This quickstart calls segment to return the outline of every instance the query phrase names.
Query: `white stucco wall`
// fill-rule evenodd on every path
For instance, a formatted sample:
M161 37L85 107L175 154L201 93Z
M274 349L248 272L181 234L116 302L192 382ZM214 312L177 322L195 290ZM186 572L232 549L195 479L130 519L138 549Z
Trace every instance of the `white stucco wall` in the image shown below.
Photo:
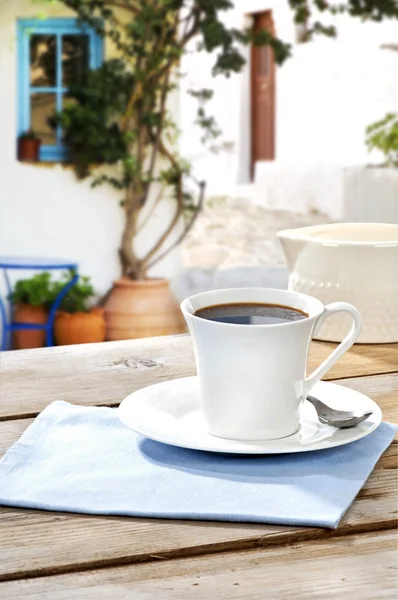
M123 215L118 203L120 195L105 187L92 190L88 182L78 183L72 170L58 165L34 165L19 163L16 158L17 94L16 28L16 18L31 18L44 13L43 6L28 0L0 0L0 255L48 256L73 259L79 263L81 272L91 276L96 289L103 293L120 274L117 254L123 223ZM140 252L151 246L156 233L163 231L173 209L172 204L166 201L160 203L150 224L139 237L137 247ZM174 253L154 268L152 275L173 277L179 266L178 253ZM64 8L52 5L44 10L47 16L74 16ZM177 112L178 101L177 94L173 99L172 109Z
M398 53L380 49L381 44L398 42L398 22L364 23L346 16L337 18L336 23L339 33L337 40L319 37L311 43L295 45L295 32L292 16L286 0L235 0L235 7L225 20L229 24L240 27L248 14L272 8L278 37L293 44L293 57L278 69L276 89L276 162L294 168L302 166L303 170L319 165L323 167L331 166L330 175L336 167L362 164L380 159L377 155L369 156L364 143L364 130L369 123L384 116L386 112L398 109ZM250 103L248 66L239 74L226 79L222 77L212 78L210 74L213 57L203 54L190 53L183 61L183 71L188 75L182 83L184 89L191 87L212 87L216 93L209 110L217 119L223 131L223 139L233 146L233 150L210 156L202 146L191 125L194 119L195 102L185 94L181 94L182 150L193 161L196 172L207 180L211 194L232 193L238 184L248 182L250 135L249 107ZM332 17L323 17L324 21L332 22Z

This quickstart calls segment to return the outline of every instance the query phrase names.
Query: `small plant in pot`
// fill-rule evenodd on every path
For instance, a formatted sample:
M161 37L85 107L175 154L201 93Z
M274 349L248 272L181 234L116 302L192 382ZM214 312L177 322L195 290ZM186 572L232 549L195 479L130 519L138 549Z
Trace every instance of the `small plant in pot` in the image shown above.
M18 139L18 160L22 161L31 162L36 162L39 160L39 156L41 141L37 134L32 130L28 130L20 135Z
M17 281L10 299L13 304L13 321L20 323L36 324L41 325L46 324L49 316L49 308L53 299L53 293L51 285L51 275L47 272L43 272L35 275L30 278ZM13 332L13 345L14 349L21 349L36 348L45 346L46 331L42 330L33 330L17 330Z
M102 342L105 340L106 328L103 308L91 307L90 304L94 297L94 290L90 282L89 277L82 276L79 280L66 294L61 301L59 309L56 314L54 324L54 337L57 345L66 345L88 343ZM53 297L57 297L64 287L73 277L74 273L65 273L62 279L53 283L52 287Z

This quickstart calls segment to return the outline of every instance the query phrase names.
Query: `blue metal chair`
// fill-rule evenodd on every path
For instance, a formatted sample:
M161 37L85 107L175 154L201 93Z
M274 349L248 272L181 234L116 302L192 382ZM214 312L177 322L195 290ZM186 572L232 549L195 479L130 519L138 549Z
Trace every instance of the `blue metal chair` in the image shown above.
M2 330L1 351L8 350L8 341L9 333L16 330L29 329L42 329L46 331L46 340L47 346L53 346L53 326L56 312L63 298L78 280L79 276L77 272L78 264L66 260L41 258L7 257L0 257L0 269L2 269L7 291L7 299L9 303L9 321L7 317L6 304L0 296L0 309L2 325ZM45 271L62 270L73 270L75 273L74 277L70 280L60 292L53 303L50 310L49 317L46 324L33 324L17 322L13 320L13 306L10 297L12 293L12 288L8 272L10 270L41 270Z

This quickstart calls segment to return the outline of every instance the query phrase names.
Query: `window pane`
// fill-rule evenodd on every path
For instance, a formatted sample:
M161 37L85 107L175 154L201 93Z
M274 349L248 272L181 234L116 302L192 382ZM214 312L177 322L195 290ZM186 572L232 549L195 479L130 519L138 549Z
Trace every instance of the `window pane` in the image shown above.
M54 87L56 84L56 35L39 35L35 34L30 37L30 82L33 87Z
M62 86L67 87L73 84L80 84L85 82L85 78L89 67L89 39L87 35L64 35L62 38Z
M55 129L52 128L49 121L54 115L56 111L56 95L51 93L35 93L31 95L31 127L39 137L43 145L55 145L57 142Z

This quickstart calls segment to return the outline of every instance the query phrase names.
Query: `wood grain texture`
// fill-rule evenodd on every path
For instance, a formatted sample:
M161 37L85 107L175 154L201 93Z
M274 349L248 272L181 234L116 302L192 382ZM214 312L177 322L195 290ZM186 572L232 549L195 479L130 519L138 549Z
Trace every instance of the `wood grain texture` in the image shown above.
M345 386L358 391L370 397L381 407L383 414L383 421L398 424L398 373L384 375L363 377L359 377L337 380L334 383Z
M53 400L62 400L73 403L88 405L117 405L132 391L162 381L194 374L194 362L191 341L187 335L163 338L151 338L138 340L48 348L2 353L1 360L0 419L6 418L34 416Z
M283 544L339 535L390 529L397 525L397 446L393 445L387 450L335 532L326 529L192 521L137 519L132 518L93 516L16 509L0 507L0 581L9 579L53 574L83 569L110 566L151 560L155 555L170 559L221 551Z
M331 369L324 378L326 380L354 377L361 377L381 374L398 372L398 343L394 344L372 345L354 345ZM308 364L308 374L316 366L326 358L336 346L337 344L321 342L313 342L311 346Z
M190 598L205 600L216 596L218 600L310 600L351 598L361 600L391 600L396 597L397 585L396 571L397 567L396 532L377 532L284 546L168 561L160 561L115 568L107 568L57 576L10 582L0 584L0 597L9 600L105 600L112 598L119 600L179 600Z
M341 385L354 389L371 397L381 408L383 412L383 420L389 422L398 423L398 373L358 378L356 377L348 379L336 380L335 383ZM33 422L33 418L27 419L6 420L0 421L0 457L4 454L11 445L16 442L29 425Z
M210 586L225 585L225 598L242 598L242 589L231 592L216 564L219 552L228 551L225 560L238 561L243 549L266 548L267 560L273 552L284 551L283 544L302 543L299 555L304 553L309 562L298 565L298 574L304 578L301 598L341 598L356 588L335 581L335 587L322 587L321 573L329 573L332 558L334 575L347 568L346 580L357 586L357 572L362 574L369 590L379 576L385 582L388 578L381 572L384 562L376 562L375 556L392 561L386 545L377 546L372 541L374 554L363 562L363 570L339 555L336 544L347 543L338 537L361 533L358 539L365 539L372 530L380 532L396 527L397 507L397 444L393 444L383 456L358 497L346 514L337 532L315 528L301 528L240 524L101 517L5 508L0 508L0 581L42 576L42 580L0 584L0 598L29 597L28 593L46 594L38 597L59 598L94 598L82 583L89 569L103 568L94 575L146 568L157 573L160 559L170 560L170 570L182 557L211 556L181 561L186 565L202 559L209 568L217 567L209 576L209 588L197 586L184 587L188 572L166 589L164 585L177 571L159 575L154 597L144 576L138 574L139 585L133 598L183 598L194 589L198 598L210 597ZM0 415L0 455L21 435L34 416L54 399L89 405L116 405L131 391L156 382L194 374L194 364L191 343L187 335L175 337L4 353L1 358ZM368 394L381 405L385 420L397 421L398 390L398 348L398 344L379 346L355 346L330 372L329 379L352 377L337 382ZM271 591L280 590L274 598L291 598L290 592L284 596L284 585L292 585L288 569L290 559L279 553ZM264 598L264 586L269 582L262 568L252 575L257 584L244 590L243 597ZM25 587L48 579L43 576L69 573L67 587L57 589ZM313 343L308 370L315 368L333 348L333 344ZM96 598L123 597L124 591L107 586L107 581L92 585ZM308 554L316 539L318 545L331 544L321 561ZM391 598L391 588L379 586L378 596L362 594L360 598ZM318 586L312 587L311 568L319 572ZM358 543L353 551L366 557L369 553ZM77 580L76 593L70 594L68 586ZM239 585L251 577L248 570ZM64 581L59 575L50 580ZM301 574L308 568L308 579ZM125 597L131 597L129 585Z
M0 420L34 416L52 401L60 400L87 405L117 405L131 392L157 382L195 374L192 344L188 335L169 337L60 347L8 352L1 354ZM398 370L398 344L384 345L354 346L331 370L325 379L333 379L390 373ZM336 345L315 341L311 346L308 368L309 373L323 361Z

